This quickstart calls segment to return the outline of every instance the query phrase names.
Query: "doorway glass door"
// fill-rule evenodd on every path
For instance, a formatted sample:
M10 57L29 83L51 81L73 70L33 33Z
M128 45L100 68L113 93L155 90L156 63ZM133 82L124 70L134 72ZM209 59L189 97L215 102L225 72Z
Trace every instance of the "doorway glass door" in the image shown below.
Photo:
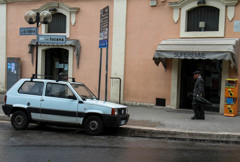
M222 61L216 60L182 60L181 69L181 78L180 99L180 108L188 108L186 109L192 108L192 98L188 96L189 91L191 94L194 86L193 73L196 69L202 72L202 77L204 78L205 98L209 101L215 105L214 107L206 105L204 106L205 110L219 112L220 97L221 91L221 79L222 65Z
M45 55L45 79L51 79L58 80L56 79L64 80L68 80L68 50L60 48L54 48L46 50Z

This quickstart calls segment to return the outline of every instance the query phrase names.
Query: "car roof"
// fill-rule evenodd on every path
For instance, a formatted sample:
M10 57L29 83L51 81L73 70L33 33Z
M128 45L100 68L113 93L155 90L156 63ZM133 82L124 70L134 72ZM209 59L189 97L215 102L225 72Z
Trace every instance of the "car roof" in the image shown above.
M76 84L82 84L84 83L74 82L64 81L60 81L48 79L37 79L33 78L35 79L31 78L23 78L20 80L31 81L39 81L44 82L59 83L63 83L67 84L65 83Z

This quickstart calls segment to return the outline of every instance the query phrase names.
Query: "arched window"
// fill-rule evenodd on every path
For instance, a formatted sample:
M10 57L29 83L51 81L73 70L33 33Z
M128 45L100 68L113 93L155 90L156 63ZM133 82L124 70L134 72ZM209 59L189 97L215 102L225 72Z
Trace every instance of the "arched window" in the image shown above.
M208 6L203 6L201 7L197 7L193 9L188 11L187 16L187 31L218 31L219 29L219 9L214 7Z
M53 21L48 24L42 24L42 34L51 35L67 35L65 36L69 38L70 36L70 25L71 23L73 27L74 26L76 21L76 14L79 10L79 8L77 7L70 7L63 3L59 2L50 2L46 4L45 4L38 9L34 9L33 11L37 12L48 11L52 9L52 16L53 16L52 20Z
M229 21L232 21L235 14L235 7L238 3L238 0L206 0L204 5L197 5L198 1L196 0L176 0L173 2L168 2L168 3L173 9L173 19L176 24L180 19L180 37L216 37L224 37L225 35L225 21L227 17Z
M60 13L57 13L52 15L52 20L48 25L48 33L66 33L66 16L64 14Z

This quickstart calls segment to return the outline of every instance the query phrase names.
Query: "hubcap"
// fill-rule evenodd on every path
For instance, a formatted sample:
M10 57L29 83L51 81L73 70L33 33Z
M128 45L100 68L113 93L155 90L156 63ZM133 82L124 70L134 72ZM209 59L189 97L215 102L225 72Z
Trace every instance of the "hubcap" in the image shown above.
M20 125L23 124L24 120L22 116L16 116L15 120L16 124Z
M89 128L92 130L96 130L98 127L98 122L96 121L91 121L89 124Z

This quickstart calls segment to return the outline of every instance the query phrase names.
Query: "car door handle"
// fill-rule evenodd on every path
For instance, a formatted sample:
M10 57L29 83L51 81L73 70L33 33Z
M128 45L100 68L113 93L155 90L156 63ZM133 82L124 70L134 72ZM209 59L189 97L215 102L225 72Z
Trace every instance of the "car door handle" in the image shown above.
M42 101L44 101L44 99L39 100Z

